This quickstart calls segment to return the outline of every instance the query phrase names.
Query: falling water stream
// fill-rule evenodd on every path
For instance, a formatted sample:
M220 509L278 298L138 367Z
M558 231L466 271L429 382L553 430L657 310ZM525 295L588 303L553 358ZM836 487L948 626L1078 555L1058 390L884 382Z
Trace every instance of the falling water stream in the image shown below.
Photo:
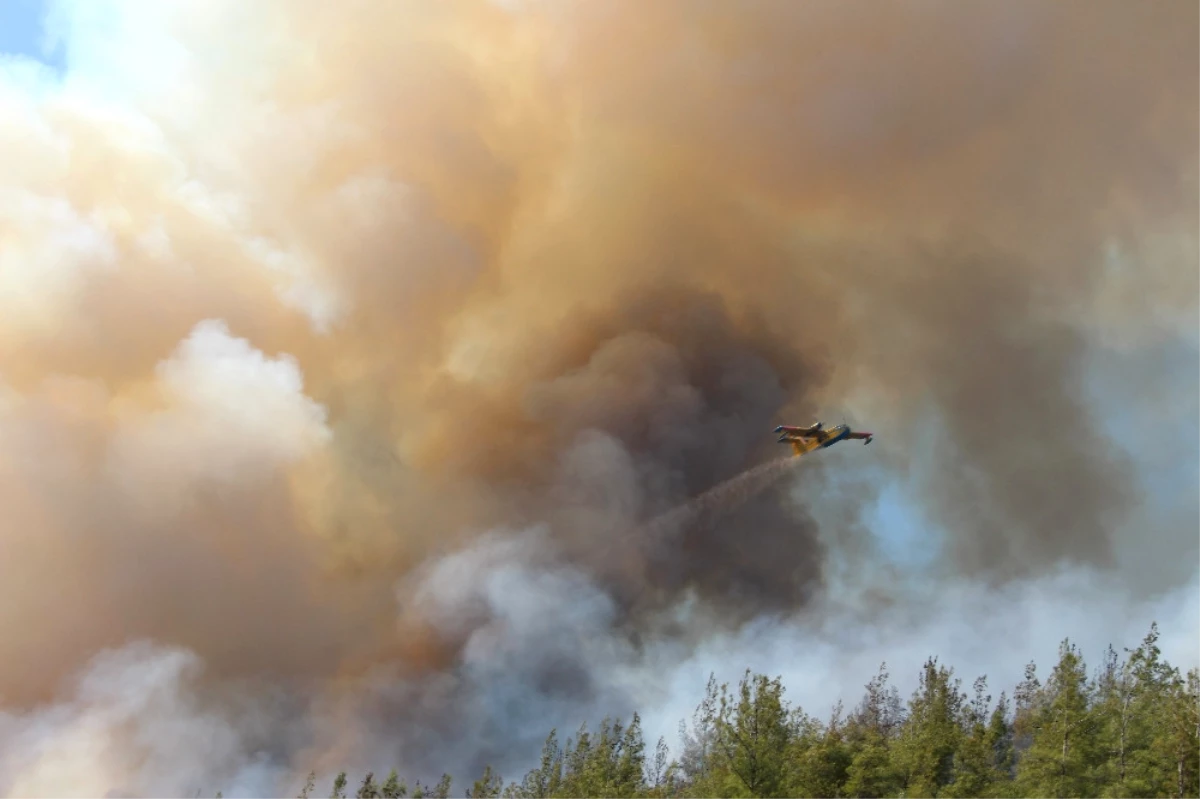
M720 518L769 488L800 463L802 458L789 455L759 465L746 470L648 522L642 529L660 543L684 530L710 526Z

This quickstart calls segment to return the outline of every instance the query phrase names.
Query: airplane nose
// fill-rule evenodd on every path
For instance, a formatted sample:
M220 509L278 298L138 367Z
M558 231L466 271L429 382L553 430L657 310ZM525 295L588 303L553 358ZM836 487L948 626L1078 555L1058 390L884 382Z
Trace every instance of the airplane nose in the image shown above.
M777 427L776 427L774 431L774 432L778 433L782 431L783 430L783 426L781 425Z

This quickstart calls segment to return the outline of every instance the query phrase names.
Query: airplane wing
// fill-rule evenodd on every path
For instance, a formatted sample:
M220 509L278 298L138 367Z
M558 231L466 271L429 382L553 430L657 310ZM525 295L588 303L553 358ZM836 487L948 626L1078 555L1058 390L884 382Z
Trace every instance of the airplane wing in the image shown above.
M821 429L812 430L814 429L781 426L775 430L781 433L779 441L806 440L814 440L818 442L826 440L830 434L826 431Z
M803 428L788 426L780 426L775 430L781 434L777 440L781 443L787 443L791 445L795 455L800 456L819 448L830 436L828 432L817 426Z

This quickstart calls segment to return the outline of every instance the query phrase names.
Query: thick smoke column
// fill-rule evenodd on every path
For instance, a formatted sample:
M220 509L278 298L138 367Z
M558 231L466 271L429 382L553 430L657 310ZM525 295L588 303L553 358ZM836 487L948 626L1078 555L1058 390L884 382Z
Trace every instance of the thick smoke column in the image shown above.
M948 537L933 572L996 587L1085 566L1138 591L1118 547L1145 489L1130 458L1104 431L1087 394L1090 361L1116 344L1150 364L1169 340L1194 333L1196 305L1197 6L1180 2L900 4L863 10L846 3L442 3L187 2L131 5L79 1L56 4L50 21L67 46L69 69L61 82L18 60L0 63L0 582L0 792L193 792L209 772L250 793L276 793L281 774L399 765L423 780L492 763L513 775L550 726L630 710L647 675L750 620L816 613L831 599L833 558L878 565L865 514L881 486L899 482ZM771 428L852 405L878 434L869 476L849 477L837 448L805 461L789 503L770 490L662 539L638 534L647 523L775 456ZM219 742L174 772L154 742L173 718ZM41 759L44 742L71 739L77 756L56 772ZM157 674L146 698L97 685L134 683ZM1168 390L1179 376L1151 370L1145 391ZM1137 529L1149 541L1177 542L1177 529ZM1162 561L1196 554L1161 546Z

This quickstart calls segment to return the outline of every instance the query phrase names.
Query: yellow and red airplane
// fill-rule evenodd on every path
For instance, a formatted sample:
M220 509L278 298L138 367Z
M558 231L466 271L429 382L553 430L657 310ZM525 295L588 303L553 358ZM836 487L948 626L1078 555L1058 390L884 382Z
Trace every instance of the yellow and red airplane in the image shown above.
M781 443L790 443L796 455L799 456L820 448L827 448L841 441L851 439L864 440L864 446L873 440L873 433L852 431L848 425L844 423L825 430L822 422L818 421L807 427L778 426L774 431L781 434L777 440Z

